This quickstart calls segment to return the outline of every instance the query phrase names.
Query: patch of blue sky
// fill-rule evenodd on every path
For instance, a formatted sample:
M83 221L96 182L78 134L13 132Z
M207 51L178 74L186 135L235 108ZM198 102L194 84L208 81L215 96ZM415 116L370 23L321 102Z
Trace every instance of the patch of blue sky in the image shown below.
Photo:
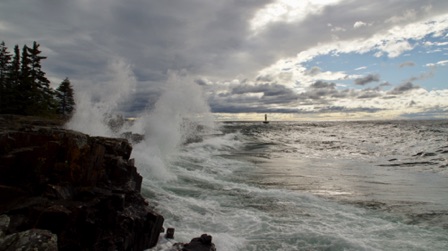
M446 88L448 76L448 63L444 64L443 62L448 60L448 44L445 44L447 40L445 37L435 37L429 36L424 39L416 41L408 41L415 46L411 50L407 51L396 57L392 58L384 53L378 57L378 50L373 50L366 53L344 53L320 55L303 64L308 69L315 67L319 67L322 71L339 72L343 72L349 75L357 75L366 76L370 74L378 74L380 82L373 82L363 86L356 86L353 80L334 80L333 82L359 89L377 86L386 82L392 86L396 86L408 82L413 82L428 90Z

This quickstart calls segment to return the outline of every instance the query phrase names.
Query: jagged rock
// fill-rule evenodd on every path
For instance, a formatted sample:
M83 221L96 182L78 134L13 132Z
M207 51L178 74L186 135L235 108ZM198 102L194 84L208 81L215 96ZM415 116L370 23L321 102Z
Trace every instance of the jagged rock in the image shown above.
M53 124L48 126L43 122L32 121L13 116L0 116L0 214L7 214L12 220L4 234L8 235L33 228L47 229L58 236L59 250L143 250L156 245L164 219L148 207L148 203L140 194L142 178L138 173L133 161L130 157L132 148L126 139L115 139L100 137L91 137L85 134L65 129Z
M212 236L205 234L204 234L199 237L195 238L194 238L188 243L178 243L174 244L173 248L176 250L183 251L216 251L216 249L214 243L212 243Z

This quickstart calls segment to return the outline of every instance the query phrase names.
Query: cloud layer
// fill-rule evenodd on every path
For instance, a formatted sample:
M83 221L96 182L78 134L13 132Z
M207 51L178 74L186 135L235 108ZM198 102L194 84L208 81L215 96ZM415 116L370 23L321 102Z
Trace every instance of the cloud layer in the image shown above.
M86 90L121 90L113 82L118 73L110 71L111 65L117 67L114 71L123 71L127 77L122 79L124 86L129 86L131 98L121 102L120 111L130 114L136 114L143 109L152 107L162 90L170 71L187 71L206 91L212 111L219 113L262 112L322 114L364 113L395 116L434 109L446 111L446 88L434 90L425 86L423 80L436 77L442 73L436 69L448 65L444 52L448 45L446 38L448 27L448 1L424 1L417 0L384 2L336 0L319 1L253 0L230 1L186 0L182 1L108 0L80 0L64 1L44 0L34 3L23 0L5 0L0 3L0 34L10 48L15 44L30 44L35 40L41 44L45 55L49 58L44 65L53 83L69 77L79 92ZM388 59L401 61L396 63L396 72L403 71L401 79L347 55L365 55L372 66ZM352 68L333 69L327 65L328 61L344 57L353 64ZM425 54L430 51L436 56L433 61L420 62L414 55ZM405 72L416 67L427 71L422 73ZM406 104L415 103L412 109Z

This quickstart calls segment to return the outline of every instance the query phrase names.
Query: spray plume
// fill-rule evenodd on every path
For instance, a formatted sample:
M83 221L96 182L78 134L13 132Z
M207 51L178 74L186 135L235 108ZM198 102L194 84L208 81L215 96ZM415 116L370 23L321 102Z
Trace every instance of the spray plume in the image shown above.
M169 164L171 159L177 152L183 141L194 133L197 125L213 128L214 124L203 90L193 79L183 72L170 72L161 94L153 108L141 114L128 130L144 135L144 140L133 146L133 157L140 172L145 178L162 181L176 180L176 175L170 171ZM121 132L114 132L105 122L105 116L112 113L117 108L118 104L129 98L136 85L136 81L130 67L122 59L111 63L109 68L113 76L107 84L89 88L77 94L77 111L67 126L72 129L97 136L119 137Z
M95 136L106 136L111 137L115 136L111 129L106 125L105 120L106 116L113 113L117 108L119 103L125 101L130 95L136 87L136 80L130 66L122 59L118 59L109 63L106 75L108 75L108 81L95 84L84 85L80 88L76 90L75 95L77 107L74 115L67 125L71 129Z
M170 157L174 156L177 151L179 146L190 136L195 133L194 128L198 125L205 126L211 128L214 126L210 110L205 98L202 88L184 73L171 72L164 86L164 89L162 94L151 111L145 114L135 123L134 128L137 131L143 131L145 138L144 142L137 145L134 150L135 159L143 174L153 175L156 179L165 181L176 179L176 176L169 169Z

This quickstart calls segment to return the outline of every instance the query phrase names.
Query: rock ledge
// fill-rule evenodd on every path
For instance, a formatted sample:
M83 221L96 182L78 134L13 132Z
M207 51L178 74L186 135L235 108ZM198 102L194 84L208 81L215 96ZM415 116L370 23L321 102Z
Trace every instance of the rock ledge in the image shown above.
M134 162L130 157L132 148L127 140L98 137L93 137L74 131L66 130L55 124L35 119L7 115L0 117L0 202L0 215L4 215L1 219L4 224L0 232L0 250L16 250L14 249L1 249L6 240L22 235L46 237L50 243L57 241L58 250L143 250L156 245L164 221L163 217L152 210L140 193L142 178L137 172Z

